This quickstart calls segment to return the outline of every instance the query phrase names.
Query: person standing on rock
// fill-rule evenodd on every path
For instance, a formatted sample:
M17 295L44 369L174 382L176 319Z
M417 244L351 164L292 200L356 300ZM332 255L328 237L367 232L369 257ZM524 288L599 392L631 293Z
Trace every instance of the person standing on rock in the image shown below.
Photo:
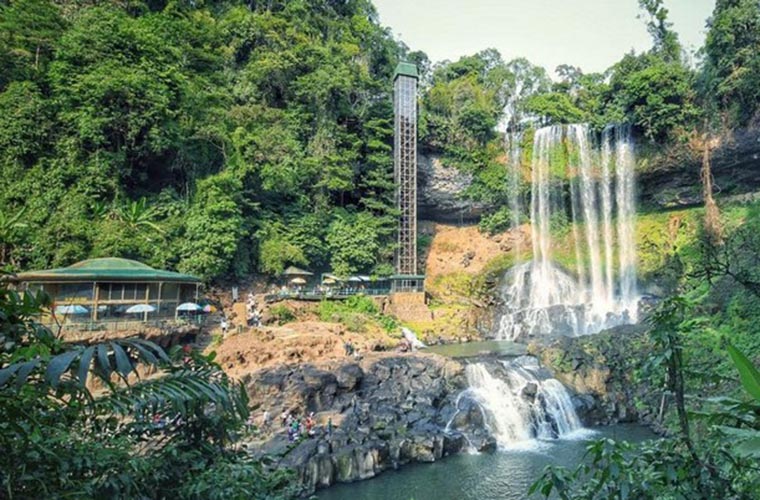
M311 412L307 417L305 421L306 432L308 437L313 437L314 435L314 429L313 431L314 423L314 412Z
M269 410L265 410L263 414L262 421L262 430L269 430L271 422L270 421L271 419Z

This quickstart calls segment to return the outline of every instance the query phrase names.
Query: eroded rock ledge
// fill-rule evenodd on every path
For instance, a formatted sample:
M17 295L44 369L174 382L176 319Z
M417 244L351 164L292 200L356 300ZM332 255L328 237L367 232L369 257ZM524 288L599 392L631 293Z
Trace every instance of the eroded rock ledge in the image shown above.
M265 408L272 417L272 424L259 440L249 444L256 454L285 457L278 464L295 470L306 494L339 482L350 482L373 477L385 470L394 469L411 462L433 462L447 456L468 450L493 451L497 444L485 423L482 410L466 398L458 397L468 387L463 365L483 359L456 360L432 354L372 353L358 362L350 358L307 364L273 366L245 375L242 379L248 391L257 425ZM598 384L579 384L577 380L564 378L581 391L572 398L585 426L629 420L633 415L620 406L610 407L610 401L598 394L605 391L607 375L600 370ZM279 418L285 410L302 417L313 411L319 424L315 436L293 444L288 442L286 431ZM329 417L334 425L331 436L325 429Z
M483 428L482 423L472 422L461 411L453 426L447 426L456 412L456 398L466 385L462 364L450 359L431 354L385 354L379 353L357 362L349 360L312 364L280 366L262 370L243 377L257 417L267 408L273 417L272 427L256 447L259 453L280 454L290 446L279 416L286 410L301 416L314 412L320 425L314 438L301 440L283 459L282 465L295 469L306 493L339 482L349 482L372 477L383 471L412 462L432 462L472 446L482 450L493 449L496 443ZM327 434L325 423L332 418L334 429L331 436Z

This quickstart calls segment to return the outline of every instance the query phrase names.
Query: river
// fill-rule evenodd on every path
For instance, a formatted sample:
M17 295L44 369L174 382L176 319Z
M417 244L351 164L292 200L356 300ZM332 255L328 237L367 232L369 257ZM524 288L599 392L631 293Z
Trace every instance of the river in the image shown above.
M606 437L637 442L655 437L652 433L642 426L622 424L578 432L575 437L548 441L532 441L521 447L489 453L456 455L431 464L412 464L395 471L389 471L371 479L355 483L337 485L317 492L317 499L323 500L514 500L527 498L527 489L540 476L546 465L561 465L573 467L582 461L588 440Z

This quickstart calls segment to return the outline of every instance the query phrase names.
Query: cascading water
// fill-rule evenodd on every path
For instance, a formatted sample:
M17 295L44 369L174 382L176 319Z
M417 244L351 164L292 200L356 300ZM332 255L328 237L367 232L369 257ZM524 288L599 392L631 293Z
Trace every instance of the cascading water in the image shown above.
M540 128L534 134L531 167L530 221L532 242L532 260L514 267L507 276L503 296L506 310L501 318L497 337L510 340L543 334L584 335L637 320L637 298L635 269L634 217L635 213L633 144L628 126L610 127L604 131L599 147L595 147L593 135L587 125L568 125ZM564 269L553 260L558 246L570 240L575 259L574 269ZM519 150L516 154L513 145L520 142L518 136L510 136L508 143L512 183L520 179L522 168ZM518 194L510 203L516 228L521 208Z
M488 364L483 362L474 363L465 367L469 387L461 396L474 400L482 411L485 425L500 447L509 447L518 446L535 439L553 439L567 435L582 428L573 406L570 396L560 382L550 377L548 373L539 368L537 359L524 356L511 361L501 361Z

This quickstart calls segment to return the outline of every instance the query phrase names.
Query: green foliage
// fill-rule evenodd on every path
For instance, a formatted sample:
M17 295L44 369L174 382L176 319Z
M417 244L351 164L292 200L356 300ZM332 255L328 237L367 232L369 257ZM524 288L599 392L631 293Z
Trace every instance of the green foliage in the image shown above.
M328 228L326 238L327 246L331 253L330 265L334 273L340 276L349 276L369 267L373 264L380 246L376 219L364 212L356 215L348 214L336 218Z
M664 6L664 0L639 0L640 7L648 14L647 29L653 40L653 52L659 55L664 60L668 62L679 61L681 54L681 46L679 42L677 33L671 29L673 24L667 20L668 10Z
M616 113L621 113L647 138L654 141L663 141L673 137L675 132L692 126L699 113L694 101L695 97L693 76L689 69L679 62L669 62L652 55L637 56L627 55L616 67L610 82L610 91L614 96L611 109Z
M746 392L754 398L760 403L760 374L747 357L742 352L732 345L728 344L727 349L736 368L739 373L741 382Z
M187 214L186 233L182 252L183 258L179 265L179 269L206 279L232 271L238 274L248 271L247 262L243 260L234 262L244 229L244 220L241 213L241 183L229 173L222 173L199 182L194 202Z
M502 207L493 213L482 217L479 226L480 231L490 234L495 234L509 229L513 223L513 215L511 210L506 207Z
M271 472L260 462L230 449L229 444L238 436L248 415L246 391L239 383L230 380L210 356L178 348L168 353L149 341L135 338L85 345L67 345L30 318L50 303L44 295L20 295L0 286L0 437L0 445L5 450L0 460L0 488L10 498L207 498L209 486L238 498L241 484L260 497L277 499L292 498L296 493L288 471ZM102 389L91 393L89 378L97 379ZM141 368L152 368L151 377L143 378Z
M21 0L0 6L3 37L0 41L0 211L13 214L26 209L28 227L6 245L4 261L16 269L65 265L93 255L125 256L197 274L208 280L260 270L275 273L287 262L326 267L332 259L342 268L368 272L391 261L395 221L393 217L391 76L400 47L378 23L373 7L365 1L318 6L301 0L274 4L149 4L140 0L123 4L57 3L46 0ZM334 222L333 239L370 247L360 255L355 249L334 256L322 243ZM353 226L373 218L371 235Z
M708 29L704 48L705 58L703 91L708 102L714 102L717 108L728 115L732 124L743 125L755 117L760 105L760 91L756 84L760 75L760 5L751 0L718 0L712 16L708 21Z
M293 312L290 308L283 304L278 304L270 308L270 312L275 319L279 325L282 325L295 320L297 315Z
M319 316L322 321L343 323L350 331L361 332L365 332L367 323L376 323L387 332L391 333L399 329L399 325L395 319L380 312L374 300L370 297L362 295L353 295L344 300L325 300L320 303L318 312Z
M556 92L541 94L533 96L526 102L525 107L527 111L552 123L577 123L586 121L586 115L582 110L575 106L568 95Z
M760 484L760 476L752 462L760 453L760 421L757 417L760 406L755 403L751 405L724 397L705 401L702 410L689 410L690 420L698 420L701 425L699 433L692 436L687 416L684 378L690 373L687 366L690 347L687 340L705 321L689 318L693 305L681 298L667 299L653 316L653 326L649 335L653 350L646 359L645 378L655 388L663 380L675 401L678 412L678 431L652 442L636 445L605 440L593 442L588 446L584 463L572 471L562 468L548 467L541 478L530 487L530 494L539 493L546 498L601 500L609 498L670 498L677 499L706 498L748 499ZM738 369L746 388L760 392L760 375L741 351L729 346L728 350Z

